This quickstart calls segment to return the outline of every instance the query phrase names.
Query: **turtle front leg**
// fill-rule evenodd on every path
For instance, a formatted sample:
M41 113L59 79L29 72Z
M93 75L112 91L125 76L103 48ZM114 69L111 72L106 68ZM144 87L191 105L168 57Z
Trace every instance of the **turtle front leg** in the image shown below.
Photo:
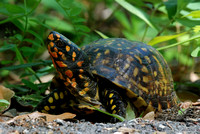
M115 91L117 90L111 89L105 89L104 92L103 92L101 97L102 97L101 99L103 103L103 104L107 111L113 114L116 114L125 118L126 114L126 110L127 104L126 102L119 93L120 92ZM115 118L110 120L112 121L110 122L115 122L118 120Z
M70 112L71 108L70 106L71 102L70 100L72 100L72 96L64 87L61 83L62 83L58 76L56 75L52 80L52 81L50 85L50 89L51 93L47 96L39 103L35 109L36 110L40 112L52 114L60 114L67 111L68 112Z

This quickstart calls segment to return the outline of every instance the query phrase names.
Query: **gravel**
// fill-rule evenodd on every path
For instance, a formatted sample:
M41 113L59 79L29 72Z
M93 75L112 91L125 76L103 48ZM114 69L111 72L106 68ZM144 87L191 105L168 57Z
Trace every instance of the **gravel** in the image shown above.
M130 121L121 122L112 124L113 123L96 123L92 124L91 122L78 121L78 122L65 121L58 119L52 122L47 122L43 119L33 120L29 119L31 120L16 121L8 124L4 123L0 123L0 133L5 134L13 133L34 134L40 133L49 134L57 133L78 134L112 134L110 133L119 134L126 134L130 133L139 134L152 134L156 133L171 134L200 134L200 119L194 122L182 122L170 121L144 120L140 118L138 118Z

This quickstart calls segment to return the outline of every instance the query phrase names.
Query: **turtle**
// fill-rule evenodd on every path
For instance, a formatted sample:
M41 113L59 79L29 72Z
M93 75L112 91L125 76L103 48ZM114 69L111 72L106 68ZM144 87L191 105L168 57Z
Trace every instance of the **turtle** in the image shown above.
M178 105L179 101L173 86L173 80L170 68L161 54L153 47L144 43L137 41L132 41L122 38L114 38L100 39L82 47L82 49L63 35L55 31L49 33L47 40L47 48L57 73L53 79L50 87L53 91L39 103L36 110L46 113L58 114L64 112L77 112L87 114L91 114L95 111L94 107L104 110L110 113L119 115L125 118L127 105L129 102L137 117L146 114L151 111L161 111Z

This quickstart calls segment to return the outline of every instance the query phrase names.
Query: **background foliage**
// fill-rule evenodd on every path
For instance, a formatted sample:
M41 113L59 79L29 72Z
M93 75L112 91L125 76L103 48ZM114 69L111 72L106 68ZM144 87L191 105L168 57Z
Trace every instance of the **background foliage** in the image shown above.
M13 88L18 99L22 100L30 101L35 104L40 101L42 95L49 85L49 82L42 82L41 77L55 72L46 50L45 41L48 34L51 30L58 31L80 46L82 46L103 37L122 37L131 40L135 40L144 42L156 48L160 51L171 66L174 76L175 81L187 80L190 78L180 76L177 70L182 74L187 74L190 72L199 72L198 65L199 65L200 45L200 4L199 0L125 0L52 0L2 0L0 3L0 26L1 30L0 55L0 82L4 84L7 87ZM37 79L38 84L34 83Z

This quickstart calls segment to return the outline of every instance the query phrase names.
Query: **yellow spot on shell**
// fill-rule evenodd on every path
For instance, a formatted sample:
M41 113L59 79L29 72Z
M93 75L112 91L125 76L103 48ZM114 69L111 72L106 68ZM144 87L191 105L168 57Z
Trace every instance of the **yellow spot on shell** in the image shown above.
M157 72L155 70L154 72L154 76L156 77L157 76Z
M126 65L125 63L124 70L125 70L129 68L130 66L131 65L127 63Z
M144 58L148 61L146 62L151 63L151 61L149 57L148 56L144 56Z
M57 65L60 67L66 67L68 66L61 61L56 61Z
M96 52L100 49L98 48L93 51Z
M64 97L64 96L63 92L60 92L60 98L63 99Z
M53 41L54 39L53 34L50 34L48 37L48 39Z
M113 99L110 100L110 105L112 105L113 101Z
M148 89L145 87L143 87L140 83L137 85L138 87L139 88L145 92L146 93L148 93Z
M57 101L59 98L58 93L56 92L54 92L54 97Z
M133 56L138 60L141 65L142 63L142 61L140 57L136 55Z
M148 73L148 70L146 66L143 66L141 69L142 72Z
M47 106L44 106L44 108L47 112L48 111L51 109Z
M117 46L121 47L122 45L121 44L117 44Z
M109 93L109 98L112 98L114 94L112 92L110 95Z
M147 83L149 80L150 79L146 76L143 76L143 82Z
M48 101L49 103L53 103L53 98L51 97L49 97Z
M147 50L147 48L141 48L142 50L146 52Z
M116 107L116 105L113 105L111 108L111 110L114 110Z
M137 76L139 71L138 68L135 68L133 72L134 77L136 77Z
M110 53L110 50L108 49L103 53L106 55Z
M79 69L79 72L82 73L85 71L83 69Z
M101 53L98 53L96 57L97 60L101 55Z
M57 107L55 106L50 106L51 109L55 109Z

